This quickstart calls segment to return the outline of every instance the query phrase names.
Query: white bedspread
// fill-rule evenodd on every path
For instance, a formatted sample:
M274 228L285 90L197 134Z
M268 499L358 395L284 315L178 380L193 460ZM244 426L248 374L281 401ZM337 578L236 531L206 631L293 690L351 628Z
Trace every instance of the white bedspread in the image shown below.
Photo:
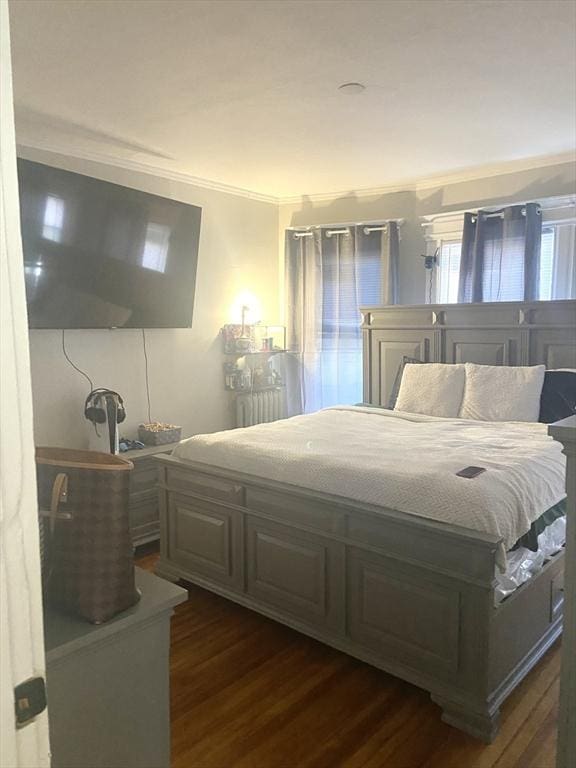
M180 443L172 454L178 458L201 462L393 509L497 535L502 539L499 566L505 568L506 553L541 514L565 496L565 461L560 444L548 436L546 425L514 422L487 422L442 418L354 406L339 406L312 414L247 428L196 436ZM454 474L469 465L486 467L487 471L473 479L464 479Z

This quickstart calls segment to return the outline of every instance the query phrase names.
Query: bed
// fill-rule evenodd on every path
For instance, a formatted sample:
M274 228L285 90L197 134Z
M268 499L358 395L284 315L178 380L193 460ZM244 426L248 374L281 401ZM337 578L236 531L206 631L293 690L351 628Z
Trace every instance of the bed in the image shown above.
M460 425L453 419L417 417L385 411L401 360L406 355L428 362L528 365L542 364L550 368L576 368L576 301L484 305L368 308L363 313L365 406L320 412L308 436L306 416L294 425L310 445L307 460L295 465L290 456L290 441L273 432L283 426L240 430L235 441L248 432L240 460L226 437L210 436L201 451L196 442L178 447L175 456L160 457L161 555L156 572L169 579L185 579L238 602L429 691L445 721L488 743L497 733L500 704L561 633L563 595L563 551L554 554L532 578L495 606L496 574L503 569L516 535L544 507L558 502L560 448L546 440L544 425L506 425L509 451L530 454L547 466L550 481L510 502L509 513L489 516L476 497L483 478L468 482L464 504L446 503L446 486L435 487L437 474L453 475L448 443L464 429L476 429L480 439L490 442L490 425ZM395 421L408 422L398 429L420 429L422 456L433 451L447 426L453 431L432 469L420 471L404 458L401 463L414 473L410 501L406 503L406 478L381 484L374 469L386 449L377 434L392 434ZM355 461L345 472L323 436L318 420L327 419L328 436L337 418L348 441L353 438ZM508 458L521 468L516 482L521 491L543 470ZM523 451L531 441L541 447ZM497 458L505 461L505 448ZM323 451L314 441L325 442Z

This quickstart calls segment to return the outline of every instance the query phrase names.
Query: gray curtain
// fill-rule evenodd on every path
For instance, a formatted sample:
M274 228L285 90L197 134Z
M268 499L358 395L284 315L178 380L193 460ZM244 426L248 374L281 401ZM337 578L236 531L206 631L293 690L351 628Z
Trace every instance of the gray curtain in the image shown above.
M398 296L399 244L399 228L397 222L392 221L387 223L386 229L382 231L377 230L365 233L365 226L356 226L355 230L358 254L365 258L379 259L381 272L380 280L381 284L381 290L378 303L384 305L398 304Z
M534 202L526 205L508 207L497 212L480 211L476 214L465 213L460 268L458 302L463 303L493 301L533 300L538 298L540 273L540 257L542 222L540 206Z
M286 311L289 355L284 374L287 386L288 413L311 412L330 405L359 402L362 398L362 347L360 306L397 302L398 284L399 233L396 222L389 222L384 231L364 232L364 226L316 228L306 237L294 237L294 231L288 230L285 237L285 261ZM347 234L331 234L334 229L345 229Z

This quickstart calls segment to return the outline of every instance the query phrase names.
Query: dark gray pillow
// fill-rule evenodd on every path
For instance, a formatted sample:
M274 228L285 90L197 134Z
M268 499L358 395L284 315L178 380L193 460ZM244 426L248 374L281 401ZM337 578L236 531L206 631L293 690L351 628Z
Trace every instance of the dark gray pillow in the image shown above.
M408 364L425 364L424 361L406 356L404 356L399 366L388 403L388 408L393 410L395 406L398 396L401 384L404 368Z
M552 423L576 414L576 372L568 370L546 370L541 397L539 421L543 423Z

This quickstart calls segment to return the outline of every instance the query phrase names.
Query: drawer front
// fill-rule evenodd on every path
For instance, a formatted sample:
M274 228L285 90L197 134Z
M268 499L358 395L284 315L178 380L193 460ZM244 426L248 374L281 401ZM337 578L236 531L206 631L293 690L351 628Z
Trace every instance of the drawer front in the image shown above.
M348 562L348 632L351 639L359 645L420 672L445 676L450 679L457 673L459 657L458 640L460 632L459 594L423 572L404 566L400 571L397 563L351 547Z
M300 533L282 525L257 519L247 514L245 528L247 561L246 566L246 590L249 595L264 603L317 627L328 627L344 632L344 545L311 534Z
M242 581L242 513L219 506L210 502L170 492L168 502L169 525L168 530L169 559L193 573L205 576L216 582L240 589Z
M159 523L159 509L158 496L156 492L145 492L130 497L129 508L130 527L132 528L153 522Z
M170 490L182 491L239 505L244 503L244 489L242 485L203 473L169 467L166 474L167 484Z
M130 474L130 494L153 490L158 482L158 465L157 465L152 458L135 462L134 468Z
M246 507L250 510L263 512L290 523L298 524L324 531L341 534L345 531L345 518L344 514L328 504L311 500L254 487L247 487L246 492Z
M159 537L160 532L158 496L156 492L143 492L130 497L129 512L130 530L133 542L136 546L143 541L148 541Z
M134 547L137 547L160 538L160 530L158 522L151 522L131 529L132 542Z

